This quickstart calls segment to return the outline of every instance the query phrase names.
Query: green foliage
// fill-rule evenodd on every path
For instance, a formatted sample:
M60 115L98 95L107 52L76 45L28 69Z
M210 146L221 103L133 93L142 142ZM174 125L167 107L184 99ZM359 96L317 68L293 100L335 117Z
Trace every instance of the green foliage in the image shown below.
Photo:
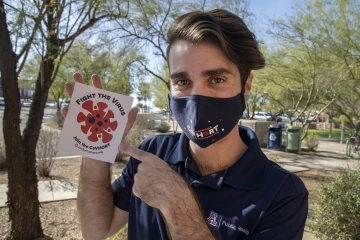
M308 129L307 132L309 134L317 135L320 138L327 138L329 137L330 131L329 129L323 130L312 129ZM340 140L341 136L341 129L332 129L332 134L331 134L333 139ZM344 137L349 136L349 131L347 128L345 131Z
M274 162L277 163L279 159L279 156L273 156L268 159Z
M346 125L350 124L350 120L344 115L340 115L338 119L340 121L341 125L345 126Z
M360 62L357 55L360 45L360 34L356 22L360 20L360 12L359 2L355 0L331 0L327 1L316 0L314 1L297 1L291 15L279 20L272 20L272 26L270 30L271 38L276 41L275 47L266 49L265 54L268 67L261 72L261 80L264 85L267 101L273 109L277 109L286 112L302 114L306 111L318 110L320 112L331 104L337 112L352 116L359 116L360 108L360 87L358 79L360 79Z
M144 103L145 107L147 107L147 104L149 100L151 100L152 97L151 86L149 83L145 82L140 82L138 87L137 96L137 100Z
M168 109L168 97L169 89L167 85L162 82L159 78L153 77L151 83L151 90L152 94L154 97L154 102L155 107L157 107L161 109ZM169 72L168 68L166 64L164 64L162 70L161 75L163 79L169 79Z
M73 72L78 72L82 74L85 83L91 85L91 75L95 73L101 77L104 89L114 92L126 95L130 95L133 90L131 82L132 82L133 74L136 70L132 62L141 57L135 53L134 49L125 47L114 50L115 45L108 43L106 39L102 39L98 44L90 44L81 40L75 43L72 49L68 53L63 61L57 77L50 91L52 96L57 99L65 98L67 94L64 90L64 83L71 80Z
M316 151L316 150L318 147L319 143L319 139L318 135L313 134L309 134L309 132L306 136L305 141L307 146L310 152L311 151Z
M316 237L326 240L339 239L360 239L360 229L359 225L360 221L360 171L350 171L350 170L343 173L331 182L327 183L321 188L315 207L313 218L310 223L310 227L315 233Z
M58 127L60 129L63 127L64 121L65 120L60 111L58 110L57 110L52 120L53 120L53 121Z
M157 131L161 132L162 133L166 133L170 130L170 126L167 122L163 121L161 121L159 125L156 127Z

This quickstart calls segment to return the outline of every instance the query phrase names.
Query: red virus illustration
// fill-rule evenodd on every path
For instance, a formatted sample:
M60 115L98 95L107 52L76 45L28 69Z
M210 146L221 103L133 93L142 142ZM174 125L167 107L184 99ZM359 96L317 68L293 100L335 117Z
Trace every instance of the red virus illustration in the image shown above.
M84 134L90 134L87 139L92 142L98 142L101 137L102 143L106 143L110 142L113 137L111 132L116 130L118 125L117 120L111 121L114 117L114 113L109 109L106 113L104 110L109 106L103 102L99 102L94 106L93 100L88 100L82 104L82 108L90 112L86 115L82 112L79 113L77 117L77 123L85 123L85 125L81 125L81 129Z

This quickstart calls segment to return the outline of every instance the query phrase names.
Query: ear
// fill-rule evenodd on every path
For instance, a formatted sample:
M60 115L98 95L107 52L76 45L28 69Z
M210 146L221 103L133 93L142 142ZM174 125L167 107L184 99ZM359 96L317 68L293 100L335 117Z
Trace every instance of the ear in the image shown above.
M252 85L253 75L254 74L250 73L244 87L245 87L245 89L244 94L248 94L251 90Z

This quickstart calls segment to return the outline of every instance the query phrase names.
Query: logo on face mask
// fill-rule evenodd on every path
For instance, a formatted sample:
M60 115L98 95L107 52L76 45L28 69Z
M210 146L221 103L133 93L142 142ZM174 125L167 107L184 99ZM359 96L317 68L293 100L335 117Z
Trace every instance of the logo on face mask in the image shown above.
M209 138L214 136L215 135L219 133L218 129L218 125L211 127L211 126L205 129L198 130L194 130L188 125L187 124L187 128L190 133L197 139L199 140Z

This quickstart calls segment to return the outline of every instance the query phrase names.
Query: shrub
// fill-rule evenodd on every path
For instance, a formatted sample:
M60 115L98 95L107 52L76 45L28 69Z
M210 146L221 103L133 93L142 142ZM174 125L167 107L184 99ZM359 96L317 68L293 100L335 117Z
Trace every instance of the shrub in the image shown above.
M0 144L0 170L5 170L6 168L6 157L5 148L3 144Z
M340 120L341 125L345 126L346 125L350 124L350 120L344 115L340 115L338 119L339 122Z
M159 125L158 125L156 129L158 129L156 130L162 133L166 133L170 130L170 126L167 122L161 121Z
M37 162L37 170L40 176L43 177L47 177L49 176L53 166L55 159L54 159L57 153L57 147L59 139L59 135L57 131L56 130L52 130L44 131L46 130L41 130L36 148Z
M308 147L309 151L316 151L317 147L318 149L319 141L319 137L317 135L313 134L308 134L305 139L307 147Z
M313 218L310 222L310 229L313 230L316 236L321 239L360 239L360 171L350 171L350 170L343 173L332 181L326 184L320 189L318 198L315 206Z
M144 136L145 126L144 126L142 121L138 122L137 120L136 122L128 133L124 140L122 142L129 145L136 147L144 140ZM126 161L126 159L128 156L128 155L121 152L118 152L115 161L118 162Z
M64 122L64 118L61 113L61 112L57 110L56 113L53 118L53 122L55 122L60 130L63 126Z
M273 161L273 162L277 163L279 159L279 156L273 156L269 157L269 160Z

